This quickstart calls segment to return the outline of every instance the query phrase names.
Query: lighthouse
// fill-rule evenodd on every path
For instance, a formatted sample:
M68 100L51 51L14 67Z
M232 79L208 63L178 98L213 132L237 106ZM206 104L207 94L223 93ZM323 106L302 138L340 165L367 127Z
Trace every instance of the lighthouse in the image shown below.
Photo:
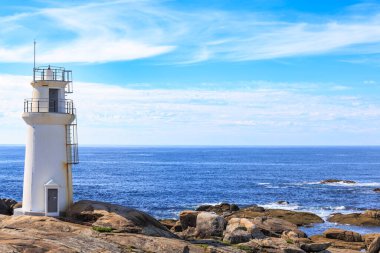
M67 95L73 92L72 79L72 71L66 69L61 67L43 66L37 68L33 67L33 80L31 84L33 88L32 98L24 100L24 110L22 117L27 125L27 138L25 152L25 157L23 191L22 208L14 210L16 215L27 215L58 216L64 214L72 204L73 200L72 179L72 165L79 163L78 156L77 127L76 120L76 112L72 99L67 99Z

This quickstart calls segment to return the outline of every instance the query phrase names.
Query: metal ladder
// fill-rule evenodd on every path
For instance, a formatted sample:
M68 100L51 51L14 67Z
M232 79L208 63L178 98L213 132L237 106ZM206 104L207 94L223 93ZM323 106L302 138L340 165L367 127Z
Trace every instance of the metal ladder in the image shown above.
M79 162L78 149L78 142L77 127L77 123L76 116L74 113L75 117L74 121L70 124L66 125L66 145L67 151L66 149L67 157L67 163L70 164L78 164Z

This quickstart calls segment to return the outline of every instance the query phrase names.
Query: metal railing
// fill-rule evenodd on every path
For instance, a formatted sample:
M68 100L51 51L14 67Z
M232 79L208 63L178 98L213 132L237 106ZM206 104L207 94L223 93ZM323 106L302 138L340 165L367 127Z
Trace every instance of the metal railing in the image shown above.
M24 112L28 112L49 113L58 113L71 114L75 114L75 110L74 105L72 100L68 99L61 100L47 99L36 99L33 98L29 99L25 99L24 102Z
M67 84L65 88L65 92L68 93L73 93L72 76L72 71L70 70L65 70L65 68L61 67L52 66L48 65L50 66L39 66L41 67L34 68L33 75L33 80L36 81L58 81L67 82Z
M34 69L34 80L36 81L40 80L53 81L60 81L71 82L72 80L72 71L70 70L64 70L66 69L62 67L50 66L41 66Z

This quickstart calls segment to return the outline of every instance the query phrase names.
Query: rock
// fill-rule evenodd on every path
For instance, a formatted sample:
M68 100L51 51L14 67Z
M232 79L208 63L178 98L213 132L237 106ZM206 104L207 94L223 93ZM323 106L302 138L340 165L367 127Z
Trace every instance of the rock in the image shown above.
M91 244L91 249L98 252L113 251L118 252L118 245L111 244L105 241L92 236L95 232L90 228L83 226L61 221L57 219L49 217L25 216L12 216L8 218L0 220L0 240L1 244L6 245L14 250L5 252L45 252L49 251L60 252L84 252Z
M372 241L378 237L380 237L380 233L370 233L372 234L368 234L362 235L362 237L364 241L367 248L369 247L369 246L372 242Z
M113 252L117 253L126 252L166 252L181 253L185 252L204 253L204 248L184 241L172 238L156 237L148 236L140 234L118 233L99 233L92 230L91 227L61 221L57 219L49 217L25 216L10 216L0 219L0 252L93 252Z
M326 179L328 180L323 180L319 183L322 184L328 184L337 183L352 184L356 184L356 182L351 180L346 180L330 179Z
M202 238L206 238L214 236L221 237L223 234L226 222L223 217L220 216L216 214L207 212L201 212L197 215L196 224L196 228L198 236L198 237Z
M251 240L252 238L251 234L247 231L242 229L236 229L224 235L223 241L230 244L235 244L247 242Z
M182 226L180 222L181 221L177 221L173 227L171 229L172 232L181 232L183 231Z
M341 224L345 224L361 226L380 226L380 210L368 210L363 213L355 213L347 214L335 213L331 215L328 219L328 221L337 223Z
M290 222L298 226L311 225L309 224L318 223L322 223L324 222L322 218L317 215L314 214L309 212L302 212L286 210L276 209L270 209L266 211L266 214L271 217L274 217L282 219Z
M306 237L301 237L299 236L301 235L296 232L289 230L291 231L284 231L281 236L281 238L283 238L285 240L289 239L293 240L301 238L305 238Z
M371 218L380 220L380 210L367 210L361 215L363 216Z
M287 201L282 200L280 201L275 202L280 205L289 205L289 202Z
M347 249L343 249L331 247L329 247L328 250L325 250L317 253L363 253L362 251Z
M305 251L301 249L291 242L290 241L288 242L280 238L272 238L268 237L270 238L260 239L253 239L249 242L243 243L237 245L238 248L244 249L248 252L258 252L279 253L305 253Z
M0 200L0 214L7 215L13 215L13 210L18 203L18 202L12 199L3 198L1 199Z
M305 243L300 245L301 249L307 252L320 252L325 250L331 246L331 243L329 242L327 243Z
M220 203L222 204L214 205L202 205L197 208L196 211L200 211L213 212L219 215L221 215L227 212L228 213L234 212L239 210L239 208L237 205L233 204L225 203Z
M300 238L305 237L307 237L305 233L298 229L296 225L285 220L279 219L280 218L266 217L258 217L256 218L251 220L253 224L257 226L263 233L264 235L268 236L277 237L281 237L281 234L286 231L292 231L296 233Z
M298 226L302 226L309 225L315 223L322 223L324 222L322 218L312 213L306 212L301 212L288 210L278 209L265 209L261 207L247 207L249 208L244 208L226 217L226 219L235 218L247 218L251 219L264 216L269 217L279 218L290 222Z
M254 238L258 239L262 239L266 237L265 236L250 220L243 218L234 218L230 219L227 225L224 235L223 241L228 242L226 243L234 244L246 242Z
M310 237L313 243L331 243L331 246L332 248L329 248L329 252L330 251L334 248L350 250L357 250L359 251L365 248L365 243L363 242L348 242L336 239L327 238L323 235L315 235Z
M291 242L299 246L303 244L311 244L312 242L309 238L303 237L299 237L303 235L301 233L301 235L296 232L292 231L284 231L281 236L281 238L288 242Z
M18 208L22 208L22 202L17 202L17 204L13 205L12 209L13 208L14 209Z
M68 217L78 221L89 222L95 227L103 227L121 232L141 233L142 234L152 236L158 236L170 238L176 238L176 236L172 233L162 224L151 216L143 212L130 208L112 204L97 201L81 200L83 201L76 202L67 213Z
M182 240L178 240L169 238L147 236L139 234L120 234L110 233L103 236L104 240L115 244L119 245L119 249L115 251L107 251L110 252L139 252L143 253L148 252L159 252L182 253L186 252L197 253L203 253L206 251L201 247ZM86 250L81 252L87 252ZM102 250L97 252L103 252Z
M142 232L146 225L139 224L135 224L132 220L124 218L123 216L113 213L109 213L102 216L95 221L92 225L95 229L109 229L115 232L141 233L144 234L150 235L154 235L156 233L151 231L147 232L148 231ZM154 232L154 227L153 230Z
M183 230L187 229L189 227L196 227L197 216L199 213L198 211L186 210L184 211L182 211L179 215L179 219Z
M197 239L198 235L197 231L195 227L188 227L187 229L183 230L180 232L176 233L176 235L178 235L181 239L186 240L193 240Z
M348 242L363 242L363 240L360 234L355 232L341 229L333 228L332 228L323 232L323 234L326 238L342 240Z
M170 230L171 229L175 226L178 221L179 220L171 219L162 219L158 221L160 222L160 223Z
M372 191L379 193L380 193L380 188L376 188Z
M51 252L103 252L116 253L133 252L137 253L150 252L161 252L182 253L186 252L197 253L244 253L244 251L230 246L217 244L203 245L198 245L174 238L170 238L142 235L144 234L120 233L102 233L95 231L89 226L71 223L50 217L26 216L12 216L0 215L0 252L28 253Z
M242 211L239 213L243 213L256 212L254 213L258 212L260 213L261 212L265 212L265 208L262 207L257 205L253 205L246 207L242 209L239 209Z
M378 237L372 241L372 242L369 246L367 252L368 253L379 253L380 251L380 236Z

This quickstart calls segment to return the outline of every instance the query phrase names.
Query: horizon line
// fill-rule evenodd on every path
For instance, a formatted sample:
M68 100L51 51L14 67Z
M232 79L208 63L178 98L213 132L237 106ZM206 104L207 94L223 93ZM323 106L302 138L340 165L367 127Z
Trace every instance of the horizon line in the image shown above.
M190 148L214 148L212 147L219 148L224 148L222 147L228 148L232 147L233 148L272 148L270 147L277 148L277 147L284 148L292 148L303 147L307 148L320 147L380 147L380 144L368 144L364 145L356 144L351 144L353 145L347 144L343 145L339 144L322 144L314 145L302 144L286 145L281 144L269 145L265 144L259 145L261 144L255 145L247 145L229 144L224 145L204 144L199 145L199 144L184 145L180 144L176 145L169 144L155 145L138 145L130 144L132 145L126 144L82 144L84 145L79 145L79 149L81 147L87 148L85 147L123 147L140 148L138 147L145 148L166 147L170 148L172 147L185 148L189 147ZM27 144L0 144L0 147L23 147Z

